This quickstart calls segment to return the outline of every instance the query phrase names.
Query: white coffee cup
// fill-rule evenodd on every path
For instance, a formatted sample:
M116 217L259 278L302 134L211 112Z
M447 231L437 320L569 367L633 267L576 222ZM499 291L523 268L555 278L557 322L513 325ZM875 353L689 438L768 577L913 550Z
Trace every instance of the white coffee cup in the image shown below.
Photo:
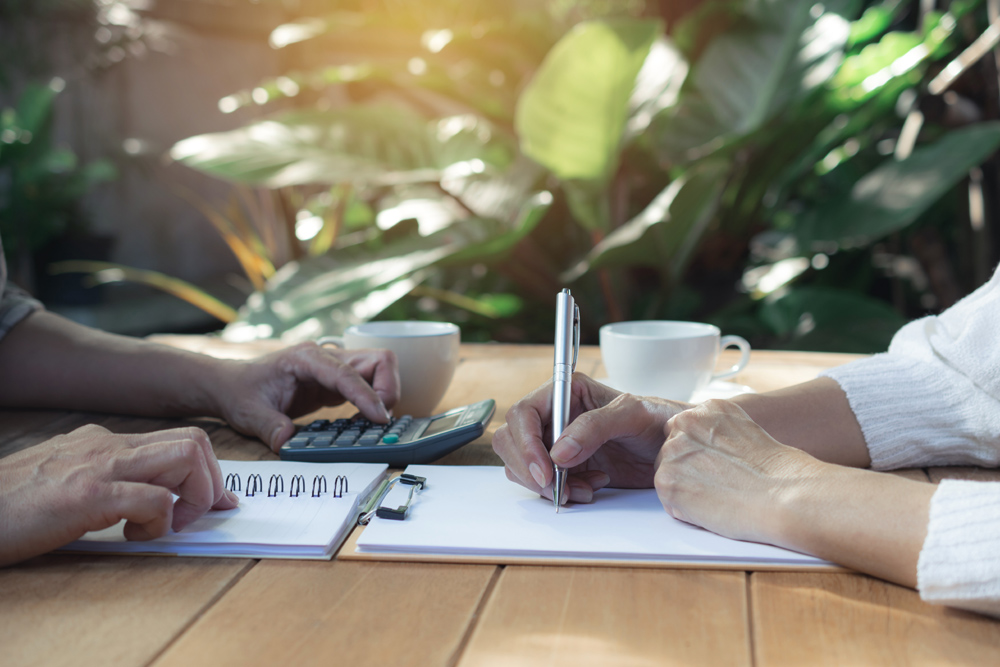
M732 376L741 371L749 361L750 344L740 336L722 336L718 327L704 323L660 320L620 322L602 326L600 330L600 350L610 386L629 393L688 401L696 391L704 390L711 381ZM725 372L713 373L721 349L736 345L742 352L740 361Z
M423 417L431 415L445 393L452 379L459 360L460 330L456 324L444 322L408 321L383 321L366 323L352 326L345 330L343 337L324 337L316 341L321 345L332 344L349 350L378 348L392 350L397 357L401 384L401 394L399 402L391 409L396 416L408 415Z

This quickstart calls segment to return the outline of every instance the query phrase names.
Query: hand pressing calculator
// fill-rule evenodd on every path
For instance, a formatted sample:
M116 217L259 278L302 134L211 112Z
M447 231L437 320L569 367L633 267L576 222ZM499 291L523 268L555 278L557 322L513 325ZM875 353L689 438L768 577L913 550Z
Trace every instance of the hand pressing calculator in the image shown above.
M482 435L495 412L495 400L489 399L429 417L415 418L408 415L392 419L389 424L377 424L359 416L349 419L317 420L303 427L279 449L280 458L284 460L314 462L357 462L386 463L393 466L432 462Z

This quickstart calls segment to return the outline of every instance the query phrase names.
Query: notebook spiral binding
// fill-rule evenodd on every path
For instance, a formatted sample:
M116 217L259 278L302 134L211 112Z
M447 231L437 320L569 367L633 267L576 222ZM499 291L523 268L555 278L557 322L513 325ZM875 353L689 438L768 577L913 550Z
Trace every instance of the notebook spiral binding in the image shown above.
M284 476L280 474L272 474L269 481L267 491L267 497L277 497L285 493L285 487ZM258 493L263 493L263 480L259 474L251 474L247 476L245 497L254 497ZM303 475L293 475L289 486L288 497L296 498L305 493L306 483ZM316 498L320 497L328 492L328 483L325 475L316 475L313 480L312 485L311 497ZM342 498L344 494L348 493L348 478L343 475L338 475L333 479L332 490L333 498ZM235 473L228 473L225 480L225 488L231 492L244 491L240 475Z

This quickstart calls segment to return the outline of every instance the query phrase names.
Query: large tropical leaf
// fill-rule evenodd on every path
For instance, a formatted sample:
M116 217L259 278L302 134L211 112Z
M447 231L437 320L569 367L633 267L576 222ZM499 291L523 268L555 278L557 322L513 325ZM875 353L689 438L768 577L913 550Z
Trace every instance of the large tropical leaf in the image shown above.
M518 102L515 121L523 152L545 166L562 179L604 180L615 166L636 78L662 26L658 21L620 19L580 23L554 46Z
M838 11L847 12L842 3L825 3L825 12L815 17L812 5L791 0L765 0L758 3L748 3L747 14L708 44L693 68L688 87L681 103L661 114L653 124L662 159L670 163L682 163L699 159L758 130L766 123L833 77L843 57L843 51L850 34L850 22Z
M506 167L513 149L502 133L481 119L464 116L428 122L412 113L388 106L358 106L331 111L314 111L287 113L232 131L191 137L175 144L170 155L191 167L218 177L259 186L276 187L317 183L349 183L384 186L438 181L447 176L449 167L458 175L468 176L490 164Z
M238 321L227 327L224 335L232 339L281 337L290 340L299 340L322 334L339 334L346 327L369 319L402 297L427 278L429 268L476 244L484 243L504 232L507 226L493 220L470 218L431 235L407 237L390 244L375 254L367 253L355 254L349 259L321 256L290 263L281 269L269 283L266 291L254 293L240 310Z
M858 246L908 226L966 175L971 168L981 163L1000 146L1000 122L991 122L952 131L934 143L918 148L905 160L897 161L890 159L857 181L849 192L827 197L822 204L811 207L797 220L794 232L802 249L808 250L817 244L835 243L844 246Z
M584 259L562 276L568 282L575 280L588 271L598 268L614 266L649 266L668 270L675 279L679 276L716 210L728 168L725 163L707 162L678 178L665 189L637 216L611 233L592 249Z
M778 18L774 23L747 28L739 28L713 42L700 59L695 74L697 88L705 95L717 117L735 133L743 134L755 130L796 99L826 82L838 70L850 30L848 21L840 15L829 11L814 19L810 5L792 0L779 12L772 15Z

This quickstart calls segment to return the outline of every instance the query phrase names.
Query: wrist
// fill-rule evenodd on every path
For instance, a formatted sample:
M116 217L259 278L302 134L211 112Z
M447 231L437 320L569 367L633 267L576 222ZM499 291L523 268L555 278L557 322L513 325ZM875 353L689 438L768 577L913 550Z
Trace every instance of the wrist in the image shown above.
M222 396L226 395L225 380L230 373L228 367L235 362L195 353L186 353L181 372L177 378L177 386L172 389L172 396L168 398L168 412L182 416L205 416L222 418Z
M771 519L766 529L770 543L789 548L801 550L806 534L817 519L822 519L815 511L816 502L822 503L825 496L823 487L836 482L843 467L823 462L800 451L789 448L787 460L783 462L782 481L773 488L771 511L762 512Z

